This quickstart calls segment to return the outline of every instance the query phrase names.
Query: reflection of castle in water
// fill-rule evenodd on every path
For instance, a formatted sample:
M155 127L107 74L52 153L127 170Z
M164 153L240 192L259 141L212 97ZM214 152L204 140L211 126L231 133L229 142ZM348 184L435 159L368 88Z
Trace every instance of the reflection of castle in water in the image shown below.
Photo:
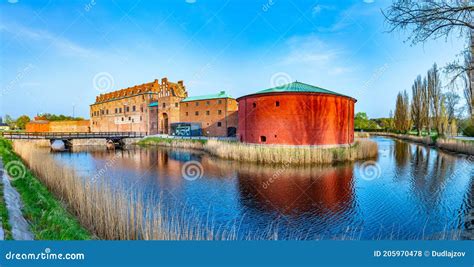
M238 183L243 204L255 209L262 210L268 212L276 211L285 214L294 214L309 213L313 214L340 213L352 206L354 200L353 179L353 165L334 167L288 168L284 166L273 168L251 165L239 167L238 174Z

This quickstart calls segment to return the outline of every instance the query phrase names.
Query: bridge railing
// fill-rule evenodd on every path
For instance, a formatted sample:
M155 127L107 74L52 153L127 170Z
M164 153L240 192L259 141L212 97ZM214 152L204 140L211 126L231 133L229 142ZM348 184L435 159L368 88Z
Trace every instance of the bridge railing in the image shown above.
M91 138L140 138L146 136L147 132L0 132L0 136L9 139L63 139L68 139Z

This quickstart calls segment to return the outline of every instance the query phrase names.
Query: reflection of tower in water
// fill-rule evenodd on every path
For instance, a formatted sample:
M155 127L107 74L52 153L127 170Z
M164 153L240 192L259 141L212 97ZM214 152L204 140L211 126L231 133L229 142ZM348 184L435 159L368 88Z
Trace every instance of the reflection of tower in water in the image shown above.
M286 166L273 168L251 165L238 169L238 180L242 203L250 208L260 210L267 212L278 212L282 214L295 215L306 213L323 215L329 213L341 213L351 207L354 199L353 178L353 165L331 167L285 168Z

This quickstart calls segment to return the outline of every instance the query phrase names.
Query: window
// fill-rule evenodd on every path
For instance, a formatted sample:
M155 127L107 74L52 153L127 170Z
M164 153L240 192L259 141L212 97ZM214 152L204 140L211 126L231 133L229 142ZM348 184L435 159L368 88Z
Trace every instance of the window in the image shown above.
M217 124L217 127L221 127L222 125L221 121L220 123L219 121Z
M260 136L260 141L263 143L267 142L266 141L266 136Z
M140 108L141 112L143 112L144 111L143 107Z
M210 111L206 111L206 115L210 115Z
M166 107L166 103L164 103L162 105L164 109Z
M129 112L129 107L127 105L127 108L126 106L124 110L127 112Z
M109 114L109 110L107 108L106 112L107 116Z
M194 105L199 106L199 102L195 102L197 103Z
M189 112L186 112L186 116L190 115L189 114Z
M124 117L122 117L121 120L124 121Z
M199 111L196 111L195 114L197 117L199 115Z
M189 103L186 103L186 107L190 106L189 105Z
M256 108L256 103L254 101L253 106L253 108Z
M210 101L206 101L206 103L209 107L210 104Z
M179 105L179 103L175 103L175 104L176 109Z
M142 116L140 116L140 121L142 121Z
M122 113L122 108L119 108L119 113Z
M222 100L218 100L218 104L221 104L222 102Z
M128 117L129 122L131 119L131 117Z
M115 113L118 113L118 109L116 107L115 109Z
M221 115L222 114L222 110L218 110L218 115Z
M133 112L137 111L136 110L136 106L133 106L132 109Z
M278 101L276 101L276 107L279 107L280 106L280 102Z

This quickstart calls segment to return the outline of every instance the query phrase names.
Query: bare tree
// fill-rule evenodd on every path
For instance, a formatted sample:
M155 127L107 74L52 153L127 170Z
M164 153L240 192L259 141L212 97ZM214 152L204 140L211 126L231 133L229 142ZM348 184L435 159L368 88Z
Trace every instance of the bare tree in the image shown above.
M419 136L421 136L423 130L426 125L426 112L427 106L425 100L426 86L426 82L422 81L421 76L418 76L414 83L412 87L412 95L411 112L411 116L414 126L417 130Z
M429 95L429 100L431 112L431 116L433 120L434 127L439 134L441 129L441 122L441 107L443 103L442 99L443 97L441 89L441 84L439 72L436 63L432 67L428 72L427 77L427 83Z
M470 113L472 123L474 124L474 108L473 110L474 102L474 63L473 59L474 49L474 33L471 39L471 53L467 52L464 57L464 67L463 71L464 91L464 95L466 100L468 112Z
M466 35L470 30L474 30L474 23L473 19L474 5L471 0L395 0L387 10L382 12L386 19L391 24L390 32L400 29L404 31L411 30L412 32L408 39L414 44L426 42L429 39L436 39L442 37L446 38L452 34L456 34L460 37Z
M406 91L402 92L404 93L400 92L397 96L397 99L394 117L395 130L402 132L407 132L411 129L410 108L410 104L408 95Z
M460 101L460 97L457 93L453 91L450 91L444 94L444 95L446 111L448 117L448 121L451 123L454 120L456 120L457 114L459 111L457 107Z
M393 32L397 30L408 31L412 31L408 38L413 44L423 43L430 39L447 38L454 35L461 38L471 39L465 53L470 54L471 59L474 52L474 0L395 0L389 8L382 12L390 26L389 32ZM446 67L446 71L454 76L453 82L460 76L467 73L467 82L469 86L465 87L465 95L468 101L472 121L474 124L474 116L472 108L474 102L472 89L474 81L474 63L470 59L467 64L460 64L456 61L450 64Z

